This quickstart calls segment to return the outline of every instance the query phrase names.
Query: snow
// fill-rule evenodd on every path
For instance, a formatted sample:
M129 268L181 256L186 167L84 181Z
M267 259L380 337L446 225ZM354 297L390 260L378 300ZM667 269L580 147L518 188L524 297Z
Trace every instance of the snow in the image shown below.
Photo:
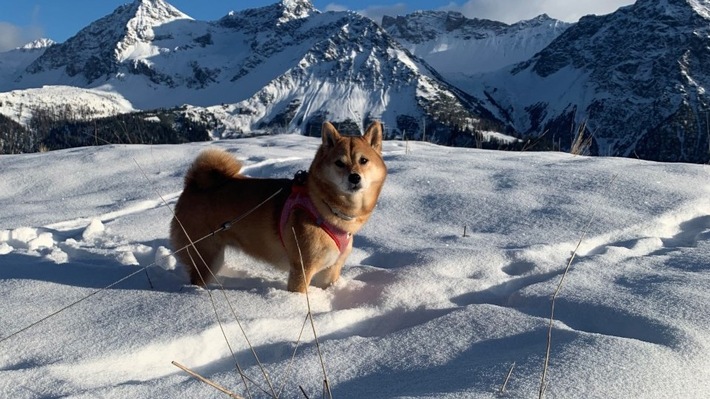
M385 24L385 29L399 41L409 51L425 61L446 78L462 73L470 75L478 73L491 72L527 60L544 48L571 25L544 16L510 25L483 20L472 20L454 12L431 11L433 12L416 12Z
M522 132L528 132L535 127L528 110L537 106L545 105L545 112L543 118L537 123L542 126L551 119L569 111L574 103L581 109L586 109L595 98L590 92L602 97L609 94L589 89L598 87L590 79L589 72L569 66L564 67L546 77L541 77L529 66L525 69L512 73L518 66L511 66L494 72L474 75L455 75L450 78L451 82L466 92L479 98L484 98L487 91L506 112L516 128ZM583 115L575 115L578 124L583 122ZM546 93L545 102L541 102L540 93ZM500 119L505 119L507 115L499 115ZM490 108L495 108L492 103Z
M311 288L309 298L329 383L335 398L459 398L536 397L542 372L550 312L550 299L579 240L584 237L556 302L546 398L702 398L710 391L710 313L707 309L710 264L710 170L707 165L657 163L630 159L577 157L562 153L515 153L442 147L418 142L387 141L383 147L389 175L375 213L356 239L341 280L326 290ZM323 373L309 323L298 341L307 313L306 296L287 292L284 273L230 252L223 278L225 289L190 287L181 267L170 254L168 226L186 168L202 148L219 145L244 160L246 173L256 177L289 177L307 165L321 140L292 134L182 145L90 147L38 154L0 155L0 396L16 398L134 398L218 397L219 393L170 364L174 360L241 395L247 394L234 366L236 360L251 381L270 391L241 331L247 336L280 398L303 398L299 385L312 397L321 397ZM498 392L513 362L514 367L504 395ZM252 397L270 397L250 383Z
M689 3L694 10L700 15L704 18L710 20L710 3L706 0L689 0Z

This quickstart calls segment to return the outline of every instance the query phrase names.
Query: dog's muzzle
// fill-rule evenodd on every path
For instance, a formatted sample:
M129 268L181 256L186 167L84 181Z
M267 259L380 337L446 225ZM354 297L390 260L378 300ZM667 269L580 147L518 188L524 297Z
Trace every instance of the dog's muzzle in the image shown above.
M356 173L351 173L348 177L348 181L350 184L350 190L354 191L360 189L361 187L361 180L362 180L360 175Z

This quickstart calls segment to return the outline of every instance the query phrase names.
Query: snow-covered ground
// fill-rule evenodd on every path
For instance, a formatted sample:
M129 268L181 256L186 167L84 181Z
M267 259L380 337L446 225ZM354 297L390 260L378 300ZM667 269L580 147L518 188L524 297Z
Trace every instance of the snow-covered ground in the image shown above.
M358 236L341 280L328 290L310 289L310 301L326 371L334 398L537 398L546 349L551 297L579 240L585 235L556 302L546 398L703 398L710 392L710 169L707 165L667 164L626 159L577 157L560 153L513 153L449 148L414 142L385 142L384 151L390 173L374 216ZM300 387L312 398L322 398L323 372L309 323L298 341L307 313L306 296L285 291L286 275L232 253L228 258L223 291L214 286L207 290L188 285L181 268L169 256L168 225L186 167L201 149L210 145L223 147L245 160L250 176L288 177L307 166L320 140L292 134L230 141L172 146L109 146L0 157L0 398L192 398L221 397L219 392L170 364L175 360L240 395L262 399L272 388L283 398L303 398ZM266 382L238 325L242 326L270 380ZM234 365L237 361L250 381L248 394ZM514 363L504 394L498 393ZM32 324L72 304L39 324Z

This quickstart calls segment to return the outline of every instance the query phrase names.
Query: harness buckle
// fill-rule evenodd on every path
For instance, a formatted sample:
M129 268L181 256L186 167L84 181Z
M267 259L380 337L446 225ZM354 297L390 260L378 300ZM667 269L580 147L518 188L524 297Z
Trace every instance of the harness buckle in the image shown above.
M294 184L297 185L301 186L305 185L307 180L308 174L308 172L304 170L300 170L296 172L296 173L293 180Z

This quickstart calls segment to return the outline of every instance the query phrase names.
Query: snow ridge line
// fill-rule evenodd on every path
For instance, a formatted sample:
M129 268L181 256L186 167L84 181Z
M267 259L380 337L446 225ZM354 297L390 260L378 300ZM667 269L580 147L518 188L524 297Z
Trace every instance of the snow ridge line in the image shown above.
M100 220L101 222L105 222L129 215L134 214L153 209L156 209L164 205L163 200L144 200L119 210L114 211L88 218L79 218L45 225L43 228L61 231L73 230L85 227L89 223L93 220ZM162 196L171 203L176 202L181 192L177 192Z

